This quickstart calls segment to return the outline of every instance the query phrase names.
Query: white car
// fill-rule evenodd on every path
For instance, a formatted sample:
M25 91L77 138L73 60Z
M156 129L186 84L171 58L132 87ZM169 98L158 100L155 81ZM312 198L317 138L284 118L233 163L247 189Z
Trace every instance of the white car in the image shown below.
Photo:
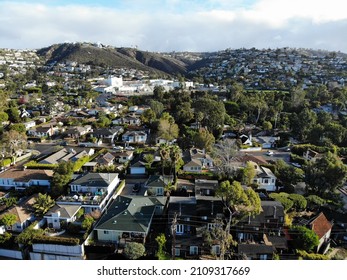
M121 146L116 146L114 147L113 148L113 149L117 150L121 150L125 149Z
M135 148L131 146L128 146L124 149L129 150L135 150Z
M274 155L274 152L272 151L268 151L267 150L266 155L270 156Z

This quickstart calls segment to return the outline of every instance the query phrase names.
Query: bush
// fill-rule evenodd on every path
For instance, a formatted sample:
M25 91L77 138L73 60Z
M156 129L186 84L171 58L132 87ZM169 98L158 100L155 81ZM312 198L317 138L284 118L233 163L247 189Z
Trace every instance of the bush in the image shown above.
M306 260L329 260L329 257L328 257L324 255L312 253L308 253L305 251L301 250L297 250L298 255L303 259Z

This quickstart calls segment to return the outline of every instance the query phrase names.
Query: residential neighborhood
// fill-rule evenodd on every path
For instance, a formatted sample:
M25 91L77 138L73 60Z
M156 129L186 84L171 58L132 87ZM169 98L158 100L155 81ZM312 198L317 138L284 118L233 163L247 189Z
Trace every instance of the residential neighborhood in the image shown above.
M148 67L105 66L65 59L60 61L44 58L41 50L22 50L0 49L0 151L0 258L23 260L93 260L138 259L160 260L171 259L196 260L328 260L347 259L347 137L346 120L347 90L347 58L344 54L298 49L283 48L274 50L230 49L209 54L164 53L165 58L190 57L191 69L184 73L170 73ZM111 50L111 46L82 43L64 47L78 47L97 52ZM199 60L202 66L192 67Z

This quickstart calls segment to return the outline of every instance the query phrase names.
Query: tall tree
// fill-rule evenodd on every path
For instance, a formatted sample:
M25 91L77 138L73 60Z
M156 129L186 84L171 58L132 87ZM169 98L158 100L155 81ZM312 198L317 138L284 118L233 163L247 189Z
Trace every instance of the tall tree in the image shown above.
M328 192L333 192L339 187L343 186L347 177L347 167L335 154L328 152L322 157L313 162L310 162L307 166L305 170L305 181L309 192L320 196L324 196Z
M234 165L233 163L233 159L236 154L237 150L237 146L235 141L231 139L224 139L226 140L219 141L213 148L211 153L214 160L214 165L216 168L216 172L225 177L230 178L236 174L237 170Z
M177 138L179 133L179 129L172 116L166 117L167 116L163 117L159 120L158 133L159 137L160 137L168 141L172 141L172 140Z
M4 133L2 139L1 144L2 148L5 152L7 155L12 157L15 163L17 155L20 150L25 150L27 147L27 137L25 133L22 133L15 130L9 130Z
M236 181L231 182L229 181L222 181L216 191L216 196L221 198L225 206L229 209L230 213L228 224L228 228L230 229L231 224L233 216L238 217L242 219L245 215L255 215L260 213L261 209L261 203L259 195L255 193L253 189L249 188L245 190L242 186L240 182Z

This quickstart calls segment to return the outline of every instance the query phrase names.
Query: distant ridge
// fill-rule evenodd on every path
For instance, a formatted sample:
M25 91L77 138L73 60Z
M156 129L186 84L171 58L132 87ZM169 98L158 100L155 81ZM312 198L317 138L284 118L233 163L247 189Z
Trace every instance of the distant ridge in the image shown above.
M55 44L48 47L37 50L37 54L41 57L48 63L56 62L75 61L79 63L88 64L104 67L132 68L151 72L161 74L165 73L170 75L175 74L185 74L189 65L189 61L184 61L169 57L163 54L138 50L134 48L118 48L106 46L96 46L92 44L80 43L63 43L61 44Z
M146 71L160 77L171 76L180 74L187 77L191 76L191 74L202 69L206 69L211 68L211 65L217 65L223 59L227 60L233 63L237 63L237 55L244 52L253 53L257 56L267 52L274 52L280 54L298 54L306 57L321 56L333 57L337 55L347 60L347 54L339 52L299 48L257 49L253 48L247 49L243 48L235 49L229 49L212 52L176 52L164 53L139 50L138 48L116 47L104 45L97 43L78 43L66 43L56 44L36 50L37 55L43 59L46 64L50 64L53 62L63 63L69 61L75 61L79 63L102 67L121 68L129 68ZM278 59L276 56L271 56L272 61Z

